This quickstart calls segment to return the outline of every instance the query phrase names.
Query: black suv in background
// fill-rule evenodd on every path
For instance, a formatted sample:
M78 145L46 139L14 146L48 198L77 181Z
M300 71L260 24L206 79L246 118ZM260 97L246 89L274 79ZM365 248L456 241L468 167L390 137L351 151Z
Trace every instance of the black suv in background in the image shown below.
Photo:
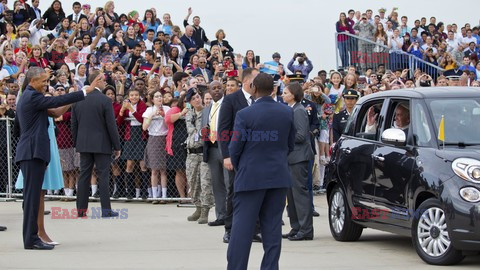
M326 169L326 181L331 235L338 241L358 241L365 227L411 236L418 255L427 263L441 265L455 264L461 261L465 255L476 254L480 251L480 91L476 89L455 87L441 88L432 88L417 90L395 90L366 96L359 100L347 124L343 135L333 148L331 160ZM439 128L443 116L444 138L439 141Z

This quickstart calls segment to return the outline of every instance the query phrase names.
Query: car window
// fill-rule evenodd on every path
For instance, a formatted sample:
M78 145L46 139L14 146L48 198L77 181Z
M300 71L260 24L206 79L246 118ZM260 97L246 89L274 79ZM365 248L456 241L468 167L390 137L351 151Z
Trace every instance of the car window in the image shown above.
M356 119L357 122L355 126L355 137L372 140L378 140L379 136L379 131L382 123L381 113L384 100L382 98L381 100L377 100L367 103L363 105Z
M343 134L353 135L354 133L354 121L355 117L354 116L358 114L356 113L360 110L361 106L357 106L359 105L355 106L352 112L351 117L348 118L347 123L345 126L345 129Z
M405 133L406 137L408 135L408 131L410 127L410 122L411 116L410 111L410 103L408 99L392 99L389 103L388 112L387 110L385 125L385 129L394 128L402 129Z
M418 146L431 146L433 137L429 124L427 111L421 103L417 101L418 102L413 102L412 111L411 117L412 115L411 123L413 131L415 144Z

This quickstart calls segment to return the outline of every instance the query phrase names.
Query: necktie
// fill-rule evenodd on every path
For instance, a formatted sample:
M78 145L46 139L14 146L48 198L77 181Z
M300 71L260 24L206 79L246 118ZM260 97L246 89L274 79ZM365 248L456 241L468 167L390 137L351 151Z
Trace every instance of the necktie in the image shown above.
M254 97L252 96L250 96L250 105L254 104L255 102Z
M78 23L78 16L80 15L76 14L75 15L75 22Z
M208 74L207 74L205 69L201 69L203 77L205 78L206 83L210 83L209 82Z
M216 125L217 117L216 117L218 110L219 103L218 102L214 102L211 109L211 114L209 126L210 126L210 141L215 144L217 132L216 129L217 128Z

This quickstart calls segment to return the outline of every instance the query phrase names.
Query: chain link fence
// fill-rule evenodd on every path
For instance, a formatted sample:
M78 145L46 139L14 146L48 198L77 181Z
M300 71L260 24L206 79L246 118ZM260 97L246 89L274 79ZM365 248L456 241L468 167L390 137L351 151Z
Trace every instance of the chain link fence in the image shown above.
M169 155L165 148L165 135L160 138L161 143L152 143L153 137L149 139L146 133L137 127L130 129L130 136L126 136L125 125L120 125L119 130L122 146L122 156L116 160L112 160L110 176L107 187L99 186L94 168L91 180L91 200L99 199L99 192L105 188L109 189L111 200L151 201L155 203L161 203L178 201L182 203L190 202L188 184L185 172L187 165L187 151L184 144L180 141L182 136L186 138L187 134L178 134L181 130L174 135L172 149L174 155ZM77 186L80 170L80 154L74 150L70 119L71 114L67 112L61 117L54 120L56 143L59 155L51 154L52 158L59 158L63 177L58 181L63 181L64 188L57 190L47 190L47 197L69 201L75 200ZM0 118L0 196L10 198L23 196L21 187L15 187L21 169L15 162L15 150L18 140L13 134L14 119L6 118ZM149 153L149 162L145 162L145 152Z

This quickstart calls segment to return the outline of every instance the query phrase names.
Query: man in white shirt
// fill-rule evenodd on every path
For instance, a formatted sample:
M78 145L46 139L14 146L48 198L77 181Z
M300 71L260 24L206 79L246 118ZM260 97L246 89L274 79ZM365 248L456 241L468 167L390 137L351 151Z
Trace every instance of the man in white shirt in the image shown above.
M477 40L476 38L472 36L472 31L473 30L469 29L465 31L467 36L463 38L461 42L462 42L465 47L465 45L468 46L471 42L475 42L473 43L477 44Z
M447 45L447 52L451 52L458 47L459 41L455 38L453 30L448 32L448 37L446 41Z
M437 54L437 50L434 46L433 44L433 40L431 36L427 36L426 39L425 44L422 45L421 48L424 52L425 51L429 48L432 48L433 52L434 56L435 55Z
M153 50L154 40L155 31L153 29L149 29L147 30L146 39L144 40L145 44L146 50Z

